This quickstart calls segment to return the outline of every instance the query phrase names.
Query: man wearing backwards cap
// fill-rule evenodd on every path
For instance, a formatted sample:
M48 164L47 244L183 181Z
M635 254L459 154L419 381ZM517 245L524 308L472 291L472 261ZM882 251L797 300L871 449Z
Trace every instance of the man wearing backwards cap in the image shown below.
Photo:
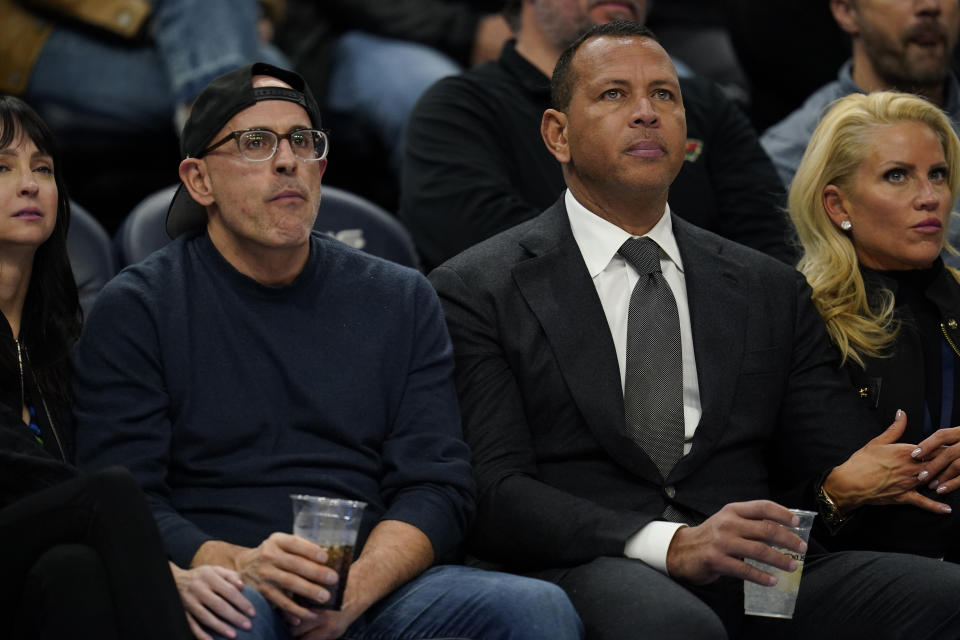
M419 273L353 250L312 230L320 199L328 143L313 96L298 75L258 62L215 79L197 99L182 136L181 185L168 213L167 230L176 241L116 277L100 294L77 350L77 426L80 462L91 469L118 463L130 468L145 490L172 560L183 567L207 562L236 569L245 580L244 596L257 607L255 615L229 605L230 597L206 603L210 617L198 622L225 637L382 638L576 638L582 627L565 596L548 583L439 563L454 558L473 511L473 484L452 383L452 352L434 292ZM322 548L291 535L290 493L363 500L367 504L341 610L313 611L295 602L294 594L325 602L338 574L322 564L326 556Z

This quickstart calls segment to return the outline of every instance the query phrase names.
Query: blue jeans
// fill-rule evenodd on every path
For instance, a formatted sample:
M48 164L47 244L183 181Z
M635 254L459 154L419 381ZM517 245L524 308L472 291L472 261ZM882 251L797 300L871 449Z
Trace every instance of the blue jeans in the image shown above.
M270 46L259 43L256 27L258 8L256 0L155 0L151 26L152 42L139 46L125 46L70 27L57 26L46 42L33 69L24 97L58 134L85 131L123 134L172 131L174 107L196 97L210 80L234 68L259 60L285 67L291 66L282 53Z
M548 582L508 574L452 565L434 567L377 603L349 627L343 638L349 640L414 640L427 639L490 640L573 640L583 638L583 625L562 589ZM236 640L293 640L280 616L274 613L266 599L250 587L244 587L244 594L257 609L250 631L237 630Z
M446 76L458 74L461 70L458 64L436 49L416 43L386 38L358 31L348 31L339 38L334 52L328 89L327 105L331 110L357 117L371 125L389 150L393 169L398 172L403 152L403 144L407 121L418 99L436 81Z

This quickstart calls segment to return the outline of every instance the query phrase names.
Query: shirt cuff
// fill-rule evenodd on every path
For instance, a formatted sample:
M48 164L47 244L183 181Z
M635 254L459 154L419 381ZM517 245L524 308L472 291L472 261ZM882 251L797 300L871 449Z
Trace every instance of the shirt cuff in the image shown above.
M673 537L678 529L687 525L679 523L664 521L653 521L645 526L627 540L624 551L626 557L637 559L667 575L666 558L668 549Z

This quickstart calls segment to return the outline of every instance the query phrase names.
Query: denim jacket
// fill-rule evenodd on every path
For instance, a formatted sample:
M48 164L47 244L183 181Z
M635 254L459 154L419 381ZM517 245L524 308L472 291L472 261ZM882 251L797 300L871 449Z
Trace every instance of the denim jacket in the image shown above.
M854 83L852 76L852 60L848 60L841 66L836 80L825 85L809 96L804 104L784 119L766 130L761 137L761 144L772 160L785 186L789 188L813 132L827 108L836 100L850 94L863 91ZM960 131L960 85L955 75L951 73L946 81L944 110L953 124L955 130Z

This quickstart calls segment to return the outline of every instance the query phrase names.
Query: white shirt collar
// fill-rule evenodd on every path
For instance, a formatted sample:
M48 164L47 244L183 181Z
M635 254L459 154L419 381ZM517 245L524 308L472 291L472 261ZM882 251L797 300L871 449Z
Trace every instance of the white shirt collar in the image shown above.
M594 278L608 266L613 258L618 256L618 250L628 238L635 237L623 229L591 212L575 199L571 191L567 189L565 195L565 204L572 232L582 254L591 278ZM666 255L682 273L683 267L679 249L673 232L670 208L666 205L664 213L654 227L642 237L649 237L659 245Z

